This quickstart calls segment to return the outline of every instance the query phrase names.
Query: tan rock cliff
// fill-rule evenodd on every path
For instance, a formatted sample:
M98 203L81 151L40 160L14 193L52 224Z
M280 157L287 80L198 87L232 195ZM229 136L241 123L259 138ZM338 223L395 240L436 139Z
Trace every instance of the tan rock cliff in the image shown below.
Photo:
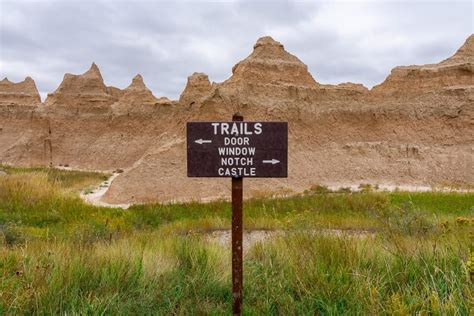
M34 81L31 77L26 77L24 81L16 83L11 82L6 78L0 81L0 103L4 104L37 106L41 101L40 96Z
M302 61L284 50L284 46L268 37L259 39L248 57L234 66L232 76L224 82L211 85L206 75L197 73L190 76L179 102L153 96L140 76L135 77L130 86L123 90L106 86L96 65L82 75L66 75L60 87L49 96L44 106L26 110L18 105L34 101L36 93L29 87L33 99L9 98L11 83L0 84L0 163L19 165L68 165L74 168L101 170L125 169L124 173L116 178L104 199L109 202L119 203L229 197L229 179L191 179L186 177L186 156L185 125L186 121L229 120L236 110L242 111L246 120L280 120L289 122L289 179L246 179L246 196L272 192L288 193L299 192L314 184L347 186L363 183L396 185L474 184L472 153L474 121L473 40L472 34L463 46L451 57L437 64L395 68L384 82L370 90L359 84L347 83L336 85L319 84L313 78Z

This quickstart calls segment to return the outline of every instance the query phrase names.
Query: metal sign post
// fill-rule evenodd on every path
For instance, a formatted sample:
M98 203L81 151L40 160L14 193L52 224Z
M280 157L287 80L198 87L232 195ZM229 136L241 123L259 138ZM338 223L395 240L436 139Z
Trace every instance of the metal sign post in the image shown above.
M241 114L235 113L231 122L187 122L187 171L188 177L232 177L232 277L233 315L242 315L243 282L243 177L287 177L287 168L288 126L287 122L244 122Z
M243 177L233 177L232 180L232 285L233 307L233 315L241 315L242 311L243 283L243 213L242 207L243 203ZM232 118L233 121L243 121L243 116L237 113Z

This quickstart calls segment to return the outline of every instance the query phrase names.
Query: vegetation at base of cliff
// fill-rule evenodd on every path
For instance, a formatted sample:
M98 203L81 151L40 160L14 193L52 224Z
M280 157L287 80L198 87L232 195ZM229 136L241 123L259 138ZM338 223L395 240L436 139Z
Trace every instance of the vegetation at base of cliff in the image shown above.
M50 183L59 185L61 189L78 190L94 185L100 182L105 181L110 177L110 174L98 172L86 171L81 171L62 169L42 167L29 168L23 167L11 167L13 166L0 165L0 171L2 170L8 174L30 174L32 173L45 174Z
M206 232L230 228L230 206L228 202L136 205L127 210L86 205L78 196L77 188L103 181L106 175L49 169L7 169L8 176L0 176L0 314L229 314L231 307L230 248L212 240ZM474 300L472 278L474 274L473 255L474 193L429 193L383 192L333 193L316 188L300 195L286 198L255 199L244 202L245 229L278 229L281 233L252 246L245 255L244 308L246 314L405 314L420 313L469 315ZM369 235L317 235L314 231L327 228L373 232Z

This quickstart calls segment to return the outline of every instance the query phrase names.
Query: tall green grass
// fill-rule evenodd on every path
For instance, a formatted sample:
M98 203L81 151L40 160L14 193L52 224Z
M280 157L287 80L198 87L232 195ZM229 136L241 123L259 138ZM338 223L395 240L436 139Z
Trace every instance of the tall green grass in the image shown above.
M66 170L53 168L39 167L31 168L0 165L0 169L10 174L29 174L34 173L45 174L47 177L49 182L60 185L64 189L78 190L105 181L109 178L110 174L97 172L86 171Z
M468 315L472 301L472 285L468 279L463 262L459 259L461 254L467 251L468 246L454 247L447 242L415 239L398 236L401 242L412 248L412 252L407 253L402 249L396 249L392 252L386 251L387 243L381 240L316 237L308 235L299 235L280 239L255 247L247 261L247 294L255 305L248 307L256 313L273 314L327 314L340 315L369 314L373 315L386 314L408 314L423 313Z
M19 249L3 249L0 258L0 271L2 278L0 285L0 312L15 314L82 314L86 313L97 314L229 314L231 306L230 251L198 236L167 236L156 232L138 236L130 236L126 240L102 241L86 247L63 241L34 241ZM411 250L406 254L405 248L386 250L387 241L379 239L365 239L322 237L303 233L294 235L282 236L255 246L245 258L244 293L244 310L251 315L284 314L348 314L409 314L421 313L469 315L473 297L472 287L462 257L467 251L468 245L453 245L450 240L422 240L401 236L397 237Z
M0 314L102 314L119 315L142 314L203 314L228 315L231 309L230 249L211 239L205 233L212 230L230 228L230 206L228 202L136 205L127 210L86 205L78 196L77 188L85 183L81 175L64 173L65 180L58 181L46 170L29 170L24 169L0 178ZM298 196L275 199L255 199L244 202L245 229L282 229L287 232L253 246L245 256L244 311L250 315L285 314L294 315L355 315L403 314L471 315L474 301L471 276L474 272L467 262L473 254L473 217L474 195L467 193L378 193L372 192L352 193L308 192ZM375 236L323 236L312 233L319 228L361 229L374 231ZM94 175L86 181L98 183L103 180L102 175Z

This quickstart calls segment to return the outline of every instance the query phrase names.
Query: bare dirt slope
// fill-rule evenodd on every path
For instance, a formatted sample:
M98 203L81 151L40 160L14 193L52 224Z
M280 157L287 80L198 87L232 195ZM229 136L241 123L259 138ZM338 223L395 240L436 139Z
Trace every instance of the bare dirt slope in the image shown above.
M473 77L474 39L472 34L453 56L437 64L396 67L384 82L370 90L359 84L323 85L313 78L302 61L285 51L283 45L269 37L259 39L248 57L234 66L232 77L221 83L210 83L206 74L196 73L190 77L179 101L171 101L166 98L156 98L146 86L141 76L137 75L125 90L106 86L96 65L82 75L66 74L60 87L41 104L32 79L26 79L26 85L0 81L0 162L18 165L68 165L74 168L101 170L125 169L124 173L117 177L104 197L105 202L118 203L220 198L229 196L229 180L187 179L185 165L185 122L191 120L229 120L235 111L240 111L247 120L284 120L289 122L289 179L248 180L248 196L269 192L291 193L303 190L314 184L341 185L364 183L402 185L473 184L474 106L474 81Z

